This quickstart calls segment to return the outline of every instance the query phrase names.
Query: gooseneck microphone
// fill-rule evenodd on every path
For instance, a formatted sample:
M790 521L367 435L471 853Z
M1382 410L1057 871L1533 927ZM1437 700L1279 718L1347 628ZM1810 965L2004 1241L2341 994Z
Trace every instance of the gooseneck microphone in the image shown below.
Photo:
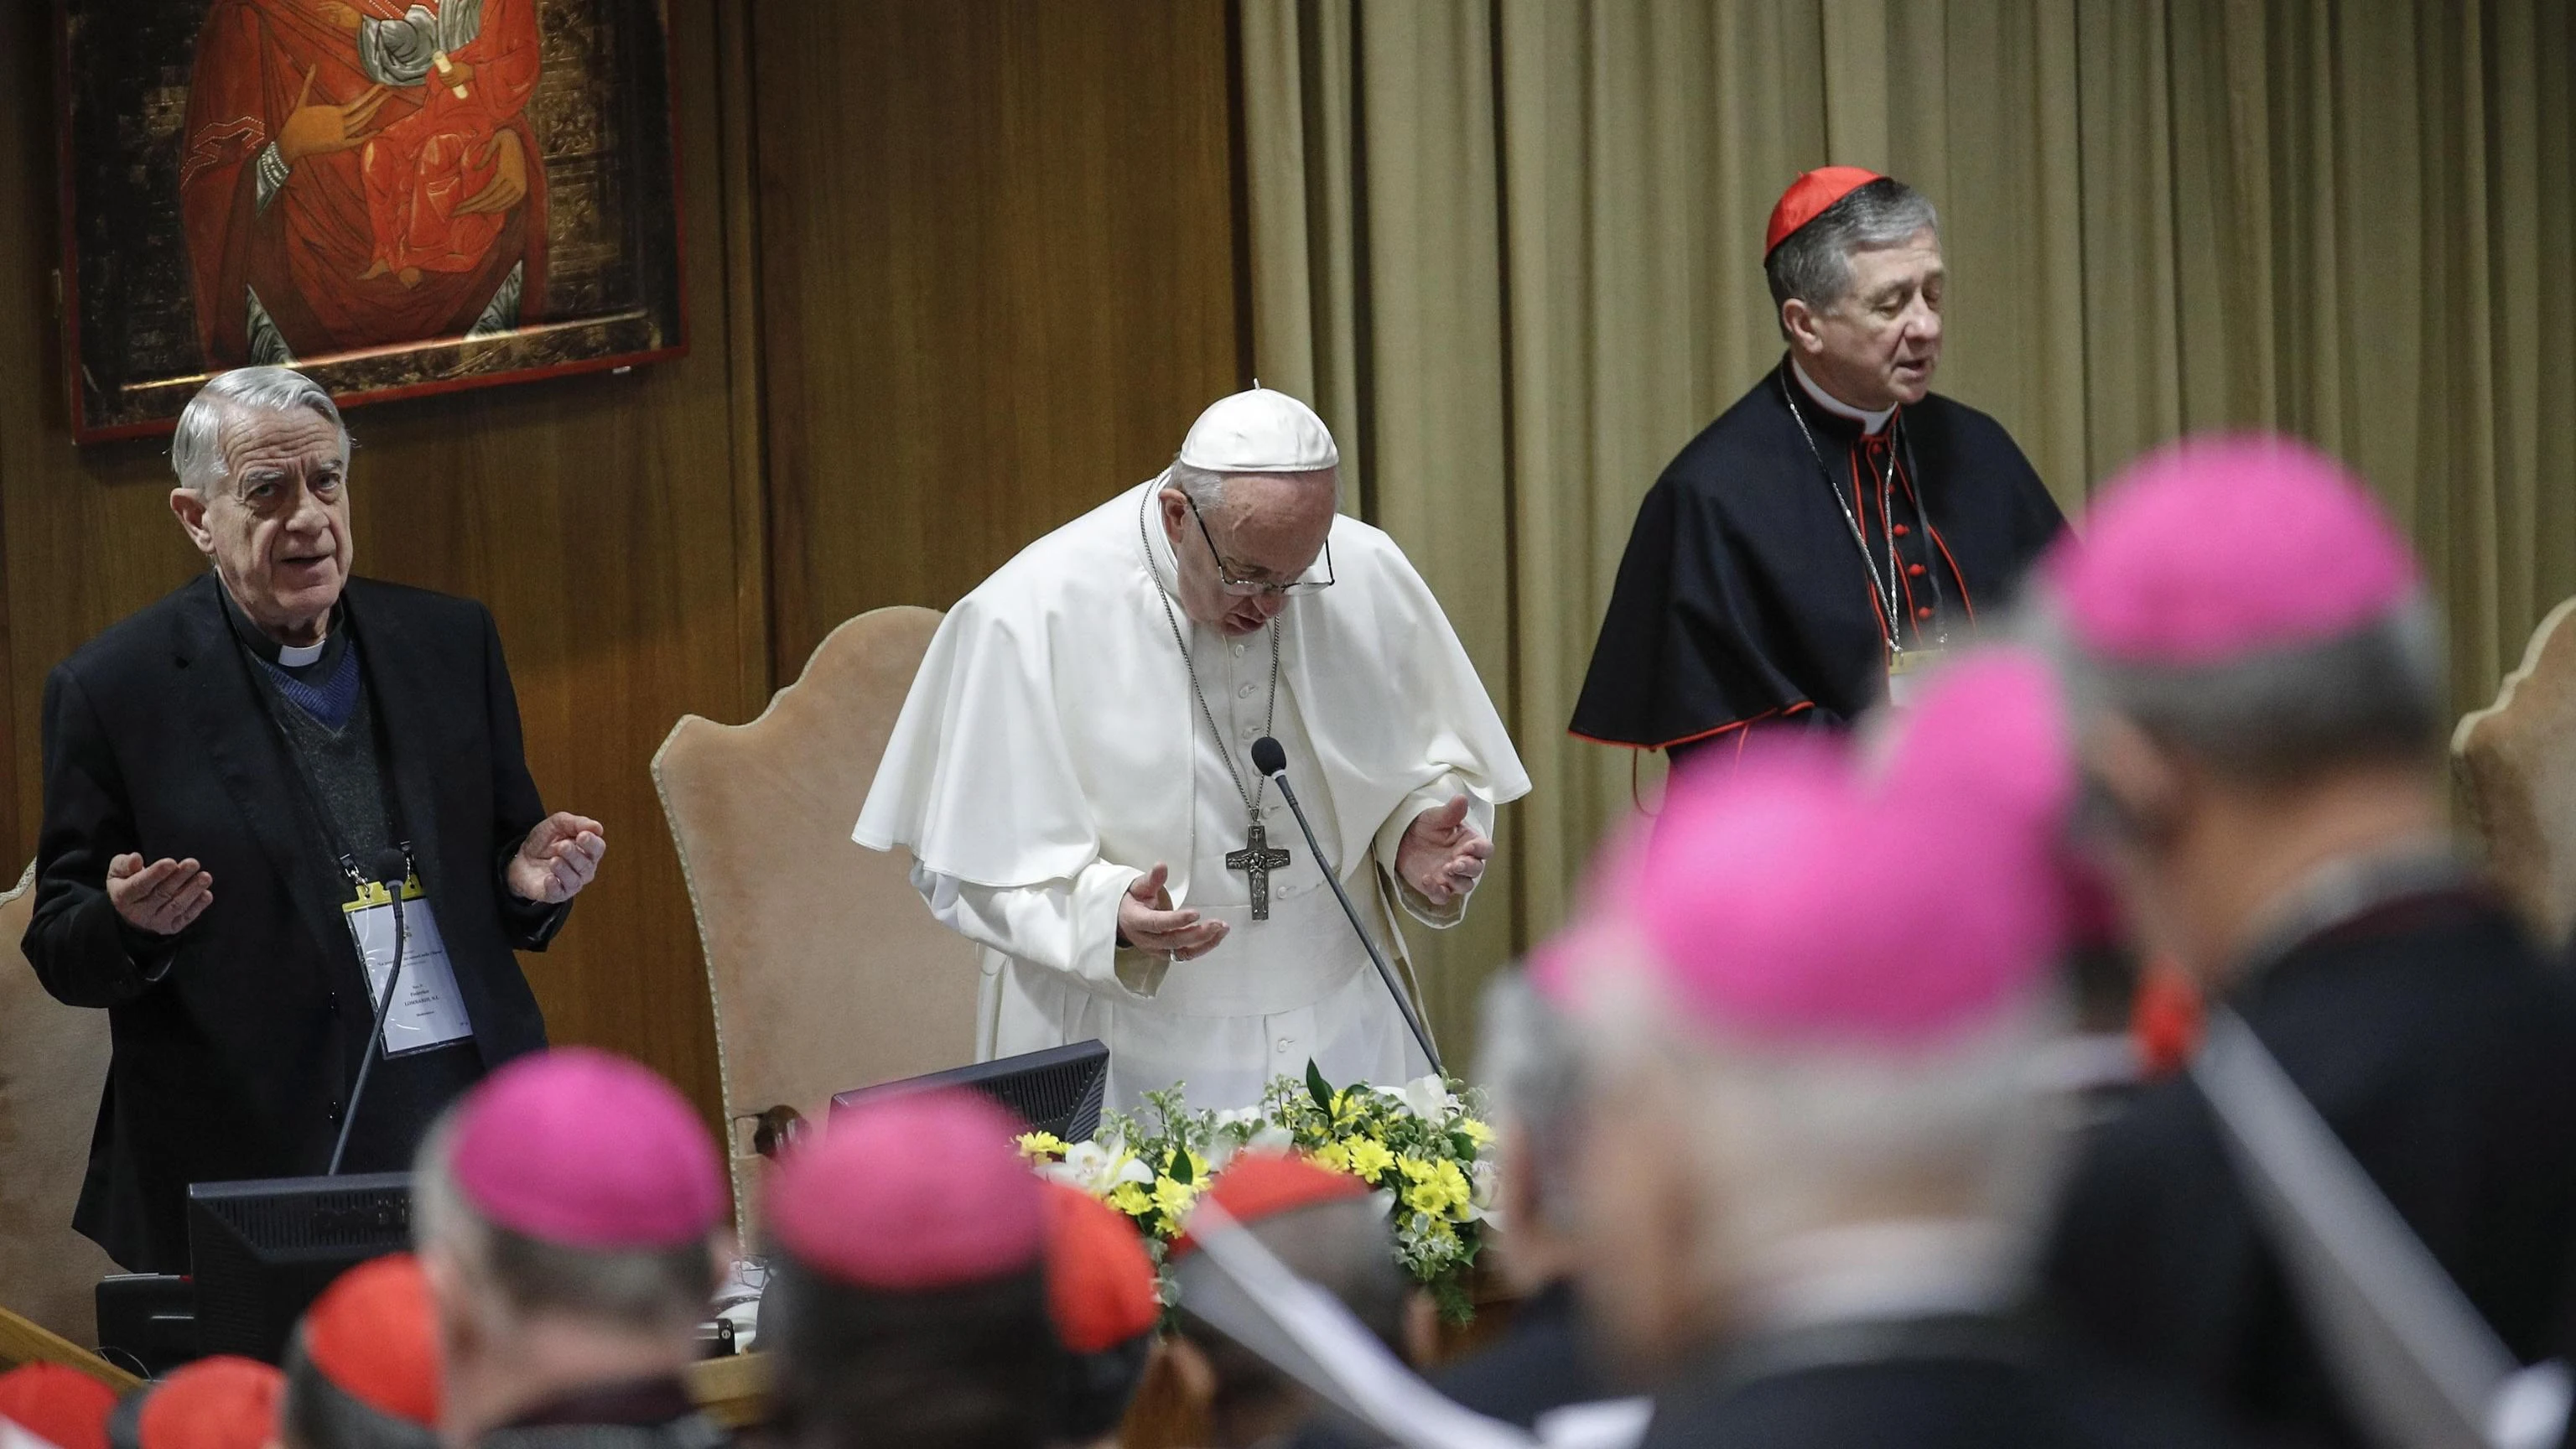
M385 1027L399 987L406 948L407 917L402 898L410 867L402 848L386 847L369 858L368 875L390 892L394 907L394 957L373 1018L373 1023L325 1175L334 1177L338 1174L373 1066L382 1053ZM361 970L367 970L362 948Z
M1445 1066L1414 1006L1365 926L1338 877L1338 871L1322 851L1310 823L1287 778L1284 749L1274 737L1264 736L1253 743L1250 756L1256 770L1276 784L1296 819L1319 868L1427 1060L1438 1074L1446 1078Z

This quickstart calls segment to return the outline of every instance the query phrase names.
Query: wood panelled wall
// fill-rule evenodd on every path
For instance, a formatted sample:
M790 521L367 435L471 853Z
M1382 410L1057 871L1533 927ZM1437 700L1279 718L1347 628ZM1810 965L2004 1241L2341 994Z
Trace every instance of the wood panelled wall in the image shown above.
M1194 416L1248 370L1248 325L1240 318L1226 6L1213 0L1065 4L1059 0L790 4L753 7L762 345L768 413L774 659L784 682L829 629L854 613L897 602L945 607L1035 537L1165 466Z
M357 567L366 573L483 598L496 614L520 695L531 765L550 803L600 816L613 841L604 871L551 951L526 962L555 1036L639 1055L718 1111L717 1076L700 949L678 864L646 770L652 752L681 713L747 720L840 618L886 602L946 605L1026 541L1162 465L1198 407L1236 384L1245 350L1225 0L1052 4L1039 0L670 0L688 255L689 357L624 375L569 379L353 410ZM55 300L53 121L47 6L30 0L0 10L0 593L0 823L12 873L32 854L41 808L37 715L45 672L78 644L200 568L165 506L170 475L157 442L73 448L66 429Z

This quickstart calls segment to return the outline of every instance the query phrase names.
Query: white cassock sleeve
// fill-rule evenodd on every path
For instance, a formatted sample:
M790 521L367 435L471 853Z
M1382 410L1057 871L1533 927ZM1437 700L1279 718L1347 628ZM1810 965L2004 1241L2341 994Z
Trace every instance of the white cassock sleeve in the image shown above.
M1492 839L1496 806L1468 787L1465 777L1454 770L1429 786L1412 791L1379 829L1374 844L1374 856L1396 888L1394 894L1408 916L1433 929L1448 929L1463 920L1472 890L1453 897L1446 905L1434 905L1403 878L1398 866L1402 838L1415 819L1465 793L1469 799L1468 824L1488 839Z
M1144 872L1096 860L1071 880L1056 879L1029 886L988 887L933 872L916 862L910 873L912 883L941 923L985 947L1098 984L1119 984L1114 967L1119 901Z

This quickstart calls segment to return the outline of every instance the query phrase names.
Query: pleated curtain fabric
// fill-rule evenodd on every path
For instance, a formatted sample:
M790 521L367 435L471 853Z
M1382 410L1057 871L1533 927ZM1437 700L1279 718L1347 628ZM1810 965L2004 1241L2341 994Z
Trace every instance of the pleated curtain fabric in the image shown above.
M1890 171L1939 205L1951 278L1941 390L2000 417L2069 511L2139 451L2186 430L2264 425L2304 433L2361 468L2416 537L2449 618L2457 704L2484 704L2543 612L2576 589L2576 43L2565 0L1241 0L1256 369L1266 382L1312 398L1343 442L1351 507L1396 536L1436 589L1514 730L1537 788L1505 817L1503 855L1466 927L1420 946L1436 1018L1457 1042L1482 974L1556 925L1596 844L1653 793L1660 766L1564 734L1638 500L1672 453L1758 377L1780 352L1758 259L1769 206L1798 171L1833 162Z

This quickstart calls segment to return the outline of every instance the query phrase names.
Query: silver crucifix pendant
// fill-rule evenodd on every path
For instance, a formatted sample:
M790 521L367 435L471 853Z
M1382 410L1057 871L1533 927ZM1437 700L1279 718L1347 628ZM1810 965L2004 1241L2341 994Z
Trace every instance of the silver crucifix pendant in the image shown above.
M1270 872L1288 867L1292 858L1287 849L1271 849L1267 847L1266 827L1256 820L1249 825L1246 848L1228 854L1225 858L1227 869L1246 871L1249 881L1252 920L1261 921L1270 919Z

